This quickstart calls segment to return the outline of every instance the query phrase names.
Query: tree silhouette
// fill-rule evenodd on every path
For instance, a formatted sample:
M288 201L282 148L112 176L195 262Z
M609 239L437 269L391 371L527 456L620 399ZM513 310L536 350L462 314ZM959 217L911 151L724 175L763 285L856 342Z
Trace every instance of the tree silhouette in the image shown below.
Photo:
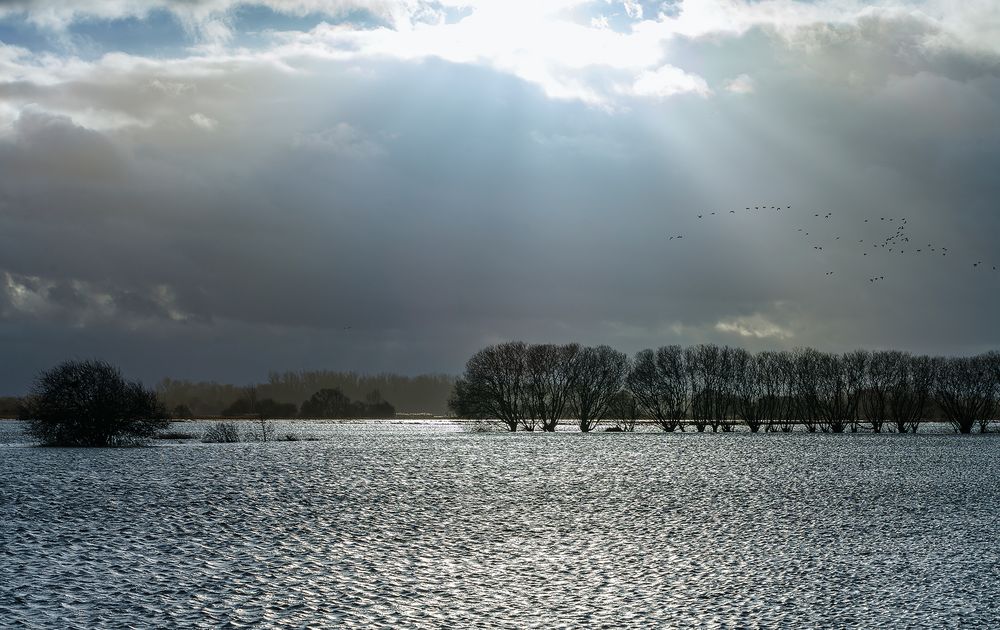
M986 356L943 359L938 359L935 393L935 398L945 417L960 433L966 434L970 433L977 422L991 415L996 393L996 385Z
M822 353L810 348L796 350L793 354L793 393L795 404L795 418L802 423L808 432L815 432L819 428L820 408L819 388L820 370L820 363L822 359Z
M571 389L571 408L577 417L580 430L586 432L592 431L607 414L613 400L621 391L629 370L629 361L626 355L606 345L595 347L587 347L580 350L576 360L576 380Z
M793 385L793 364L790 354L786 352L769 352L765 351L758 354L756 358L760 366L758 373L763 380L763 393L766 403L762 412L767 421L767 431L781 430L785 433L793 429L794 403L792 395Z
M698 432L703 432L708 425L716 432L720 426L729 427L726 421L733 395L732 366L732 349L727 346L721 347L714 344L701 344L687 349L684 354L684 360L691 389L691 418Z
M612 399L609 404L609 409L608 413L609 417L616 420L616 427L623 432L634 432L637 421L639 417L639 408L635 397L629 390L620 390Z
M760 355L756 356L742 348L733 350L731 357L733 373L733 407L735 415L747 425L751 432L757 433L771 415L769 411L774 399L768 395L767 388L770 381L767 377L767 358Z
M524 422L524 391L527 345L523 342L508 342L487 347L478 351L468 360L462 377L457 381L448 405L454 413L461 417L477 419L497 419L512 433ZM525 426L529 431L534 426Z
M649 349L638 352L633 361L632 369L627 378L627 387L634 397L643 413L654 419L664 431L671 432L682 427L689 407L690 393L688 373L684 362L685 354L680 345L663 346L655 351Z
M619 420L619 428L633 429L636 417L652 418L664 431L683 430L686 422L698 428L729 431L741 423L752 431L792 431L797 424L809 431L840 433L866 427L876 434L888 426L899 432L913 432L934 413L939 413L961 433L969 433L977 424L984 433L998 411L996 403L1000 393L1000 352L965 358L932 358L893 351L876 353L861 350L840 354L821 352L811 348L753 354L744 349L706 344L685 348L675 345L639 351L631 362L623 354L607 346L592 347L514 342L487 347L472 356L453 391L450 408L462 417L499 419L512 431L517 429L553 431L568 413L576 416L580 430L588 433L609 414Z
M337 388L331 389L322 389L312 395L307 401L303 402L300 411L300 417L315 418L348 419L353 418L391 418L396 414L393 406L382 399L380 394L377 390L367 394L365 402L353 401Z
M552 344L536 344L528 347L525 357L525 393L524 397L527 419L531 424L531 429L538 423L543 431L554 432L566 409L577 380L577 362L580 351L579 344L570 344L561 346Z
M820 427L824 432L843 433L848 426L852 426L857 417L859 400L866 360L865 354L856 352L843 355L820 353L815 355L816 362L811 365L817 370L817 407Z
M868 365L863 382L864 391L861 402L862 415L874 432L879 432L888 418L890 393L893 386L899 380L904 358L902 353L894 351L881 351L872 353L868 359Z
M145 442L169 425L169 415L154 391L145 389L139 381L126 381L118 369L107 362L96 360L68 361L40 374L36 379L25 402L21 417L27 421L29 434L44 444L56 446L95 446L132 445Z
M300 414L304 417L329 418L354 418L356 410L351 400L338 389L321 389L302 404Z
M893 376L888 391L888 419L899 433L917 432L920 420L924 417L930 398L938 362L924 356L914 357L905 353L893 353L898 357L894 364Z

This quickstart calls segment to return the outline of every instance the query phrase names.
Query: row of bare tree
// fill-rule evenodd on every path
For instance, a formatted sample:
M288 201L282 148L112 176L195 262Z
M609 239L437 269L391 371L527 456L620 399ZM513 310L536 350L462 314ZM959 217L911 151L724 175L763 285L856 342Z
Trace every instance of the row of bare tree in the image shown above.
M1000 352L969 357L927 357L896 351L856 351L840 355L807 348L790 351L752 353L742 348L705 344L684 348L674 345L639 351L632 360L614 348L511 342L485 347L470 358L448 404L457 416L496 419L510 429L554 431L561 421L575 418L581 431L590 432L604 419L614 419L621 430L632 431L638 418L650 419L669 433L692 425L697 430L730 431L740 423L753 431L790 431L799 424L811 432L881 431L916 432L920 423L938 419L952 424L957 432L971 433L976 426L984 433L996 415L1000 383Z

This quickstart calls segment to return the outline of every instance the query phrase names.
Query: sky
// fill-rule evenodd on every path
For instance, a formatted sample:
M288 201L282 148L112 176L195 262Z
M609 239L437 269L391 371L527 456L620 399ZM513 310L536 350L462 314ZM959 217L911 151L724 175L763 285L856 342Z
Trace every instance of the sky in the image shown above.
M270 370L326 369L457 373L474 350L497 341L606 343L628 352L666 344L724 343L756 350L811 346L830 351L889 348L940 354L971 354L1000 346L1000 247L1000 5L991 0L669 0L258 0L0 0L0 394L22 394L38 371L68 358L104 358L151 384L166 376L242 383L263 380Z

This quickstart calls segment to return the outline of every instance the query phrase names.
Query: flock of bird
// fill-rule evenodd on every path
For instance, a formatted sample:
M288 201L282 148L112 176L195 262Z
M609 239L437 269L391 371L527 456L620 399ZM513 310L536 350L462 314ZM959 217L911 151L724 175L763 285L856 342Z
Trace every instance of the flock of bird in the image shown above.
M896 217L881 216L864 218L862 226L870 231L874 228L882 227L887 228L874 238L858 239L856 244L858 252L865 258L871 253L882 252L895 255L950 256L949 248L930 242L924 245L911 241L911 237L907 230L909 222L907 217ZM839 234L832 233L833 211L807 213L806 218L818 223L794 228L798 234L804 238L812 237L808 243L815 252L825 251L824 244L828 246L832 243L845 244L848 239ZM791 205L782 206L774 205L744 206L743 212L751 214L765 212L782 213L794 216ZM726 211L704 211L696 215L699 221L709 220L715 216L737 215L737 209ZM970 264L973 270L987 269L987 265L980 259ZM885 281L885 275L874 275L867 278L868 282L873 284ZM684 234L669 235L668 241L683 239ZM831 270L824 273L828 278L836 273ZM998 264L991 264L992 271L997 272Z

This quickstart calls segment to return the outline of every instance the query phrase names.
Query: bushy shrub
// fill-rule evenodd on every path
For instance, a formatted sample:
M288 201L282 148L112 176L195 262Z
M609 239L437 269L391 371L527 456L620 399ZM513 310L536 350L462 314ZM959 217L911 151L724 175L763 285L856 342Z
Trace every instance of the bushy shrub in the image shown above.
M118 369L104 361L88 360L84 361L67 361L39 375L33 385L22 409L21 418L27 421L29 434L43 444L55 446L91 446L132 445L148 441L169 425L168 414L154 391L145 389L139 382L125 380Z
M202 442L209 443L235 443L241 441L241 434L235 422L215 422L207 429L202 438Z

